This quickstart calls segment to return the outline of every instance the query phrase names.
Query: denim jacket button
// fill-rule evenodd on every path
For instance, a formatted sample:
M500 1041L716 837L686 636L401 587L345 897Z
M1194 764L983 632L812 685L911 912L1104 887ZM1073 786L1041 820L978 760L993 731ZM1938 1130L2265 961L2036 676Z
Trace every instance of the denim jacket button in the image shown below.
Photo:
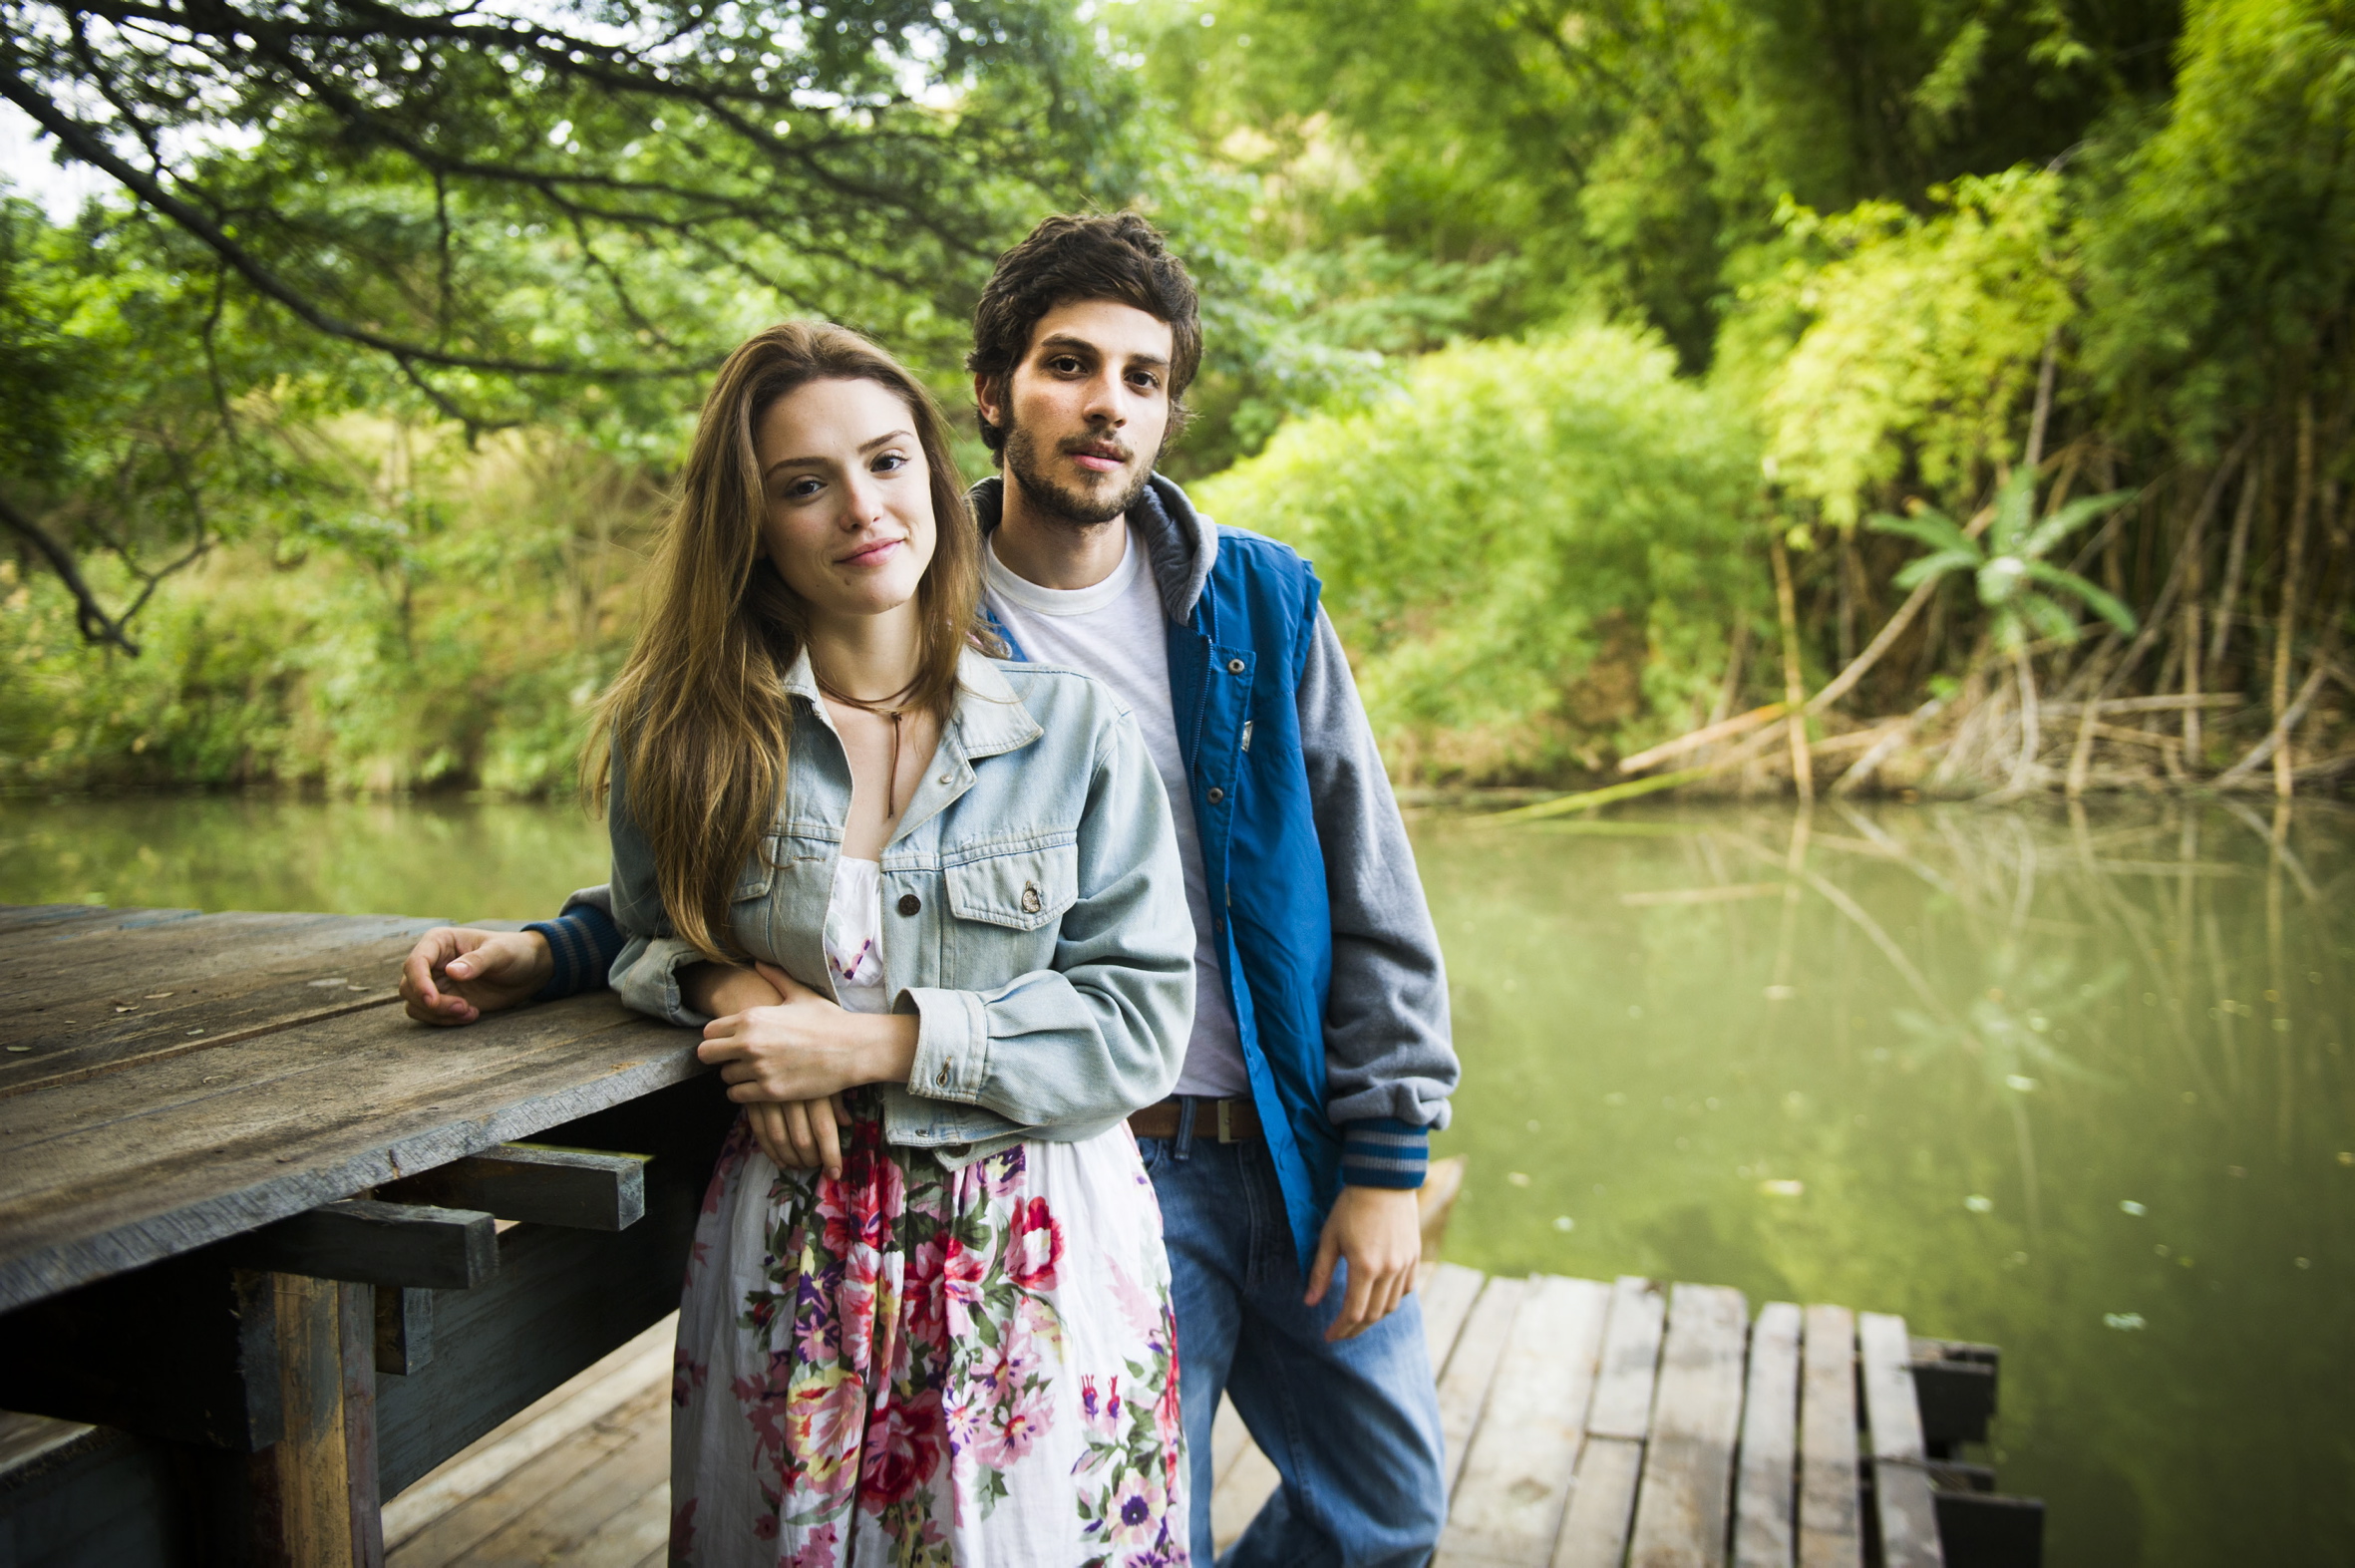
M903 895L897 900L896 909L902 917L911 917L919 913L922 906L919 897L911 892Z
M945 1086L950 1082L951 1070L948 1064L944 1063L939 1067L936 1076L936 1085Z

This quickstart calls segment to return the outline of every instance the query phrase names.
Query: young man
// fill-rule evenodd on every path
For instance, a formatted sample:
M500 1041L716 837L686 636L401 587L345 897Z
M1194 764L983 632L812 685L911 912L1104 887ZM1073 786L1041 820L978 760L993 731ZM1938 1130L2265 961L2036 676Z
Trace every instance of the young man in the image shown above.
M1420 1247L1415 1193L1457 1078L1441 959L1398 811L1312 570L1285 545L1199 516L1154 463L1185 417L1181 398L1200 360L1200 331L1192 283L1148 222L1124 215L1050 218L1002 259L977 308L971 368L982 431L1004 470L972 493L986 535L986 609L1017 657L1076 667L1110 684L1136 714L1172 798L1196 936L1197 1010L1177 1095L1131 1118L1159 1197L1176 1285L1183 1409L1194 1465L1191 1531L1195 1563L1210 1564L1211 1423L1225 1393L1284 1481L1226 1558L1228 1568L1421 1564L1436 1546L1445 1511L1439 1414L1412 1278ZM445 930L422 939L403 977L412 1015L433 1023L470 1022L480 1009L599 986L620 940L594 888L554 920L508 938Z

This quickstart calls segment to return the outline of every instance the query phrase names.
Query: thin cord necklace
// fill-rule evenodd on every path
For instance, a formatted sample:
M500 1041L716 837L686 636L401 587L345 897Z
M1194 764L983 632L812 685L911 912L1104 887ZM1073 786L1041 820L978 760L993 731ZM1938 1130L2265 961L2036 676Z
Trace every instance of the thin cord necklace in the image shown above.
M861 699L841 692L814 670L813 674L823 695L832 701L890 720L890 757L886 795L886 822L898 816L896 793L899 768L902 721L907 711L904 701L921 677L915 677L887 698L873 700Z

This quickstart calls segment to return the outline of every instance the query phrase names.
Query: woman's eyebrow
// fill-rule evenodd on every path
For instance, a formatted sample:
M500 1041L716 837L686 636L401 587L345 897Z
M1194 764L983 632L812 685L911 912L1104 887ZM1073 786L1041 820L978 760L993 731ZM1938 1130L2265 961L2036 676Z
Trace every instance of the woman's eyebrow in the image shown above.
M892 443L914 439L912 432L902 429L880 435L860 445L857 450L863 456ZM799 466L822 467L829 461L818 457L790 457L775 461L763 470L765 476L780 469Z

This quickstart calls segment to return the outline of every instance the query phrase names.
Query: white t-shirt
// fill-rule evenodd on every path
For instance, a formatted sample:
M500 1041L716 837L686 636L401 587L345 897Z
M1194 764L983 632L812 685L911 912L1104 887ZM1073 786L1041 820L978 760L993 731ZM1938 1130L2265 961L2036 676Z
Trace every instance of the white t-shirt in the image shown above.
M986 604L1029 660L1073 668L1104 682L1133 710L1170 799L1182 866L1187 905L1195 931L1196 1001L1191 1034L1176 1094L1220 1098L1249 1096L1249 1082L1213 936L1205 868L1171 697L1166 619L1157 586L1132 532L1120 565L1102 582L1080 590L1053 590L1023 579L1000 561L991 540L983 560Z

